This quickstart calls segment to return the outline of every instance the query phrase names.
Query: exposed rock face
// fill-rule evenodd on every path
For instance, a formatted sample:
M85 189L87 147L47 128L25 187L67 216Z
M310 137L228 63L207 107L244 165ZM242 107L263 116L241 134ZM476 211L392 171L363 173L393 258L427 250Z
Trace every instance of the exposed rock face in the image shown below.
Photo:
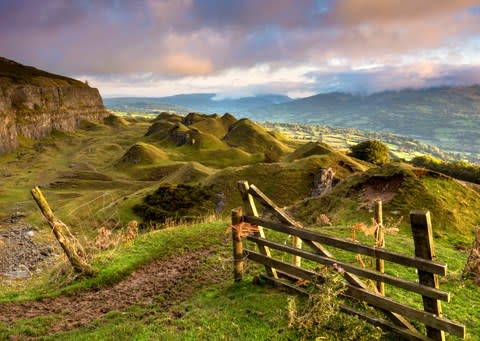
M314 185L312 191L312 197L318 197L330 191L334 185L334 175L335 175L334 171L330 168L327 169L322 169L318 172L320 173L315 174L314 181Z
M37 139L47 136L54 129L69 132L77 128L82 120L99 120L108 115L103 105L102 99L97 89L91 88L84 83L60 76L53 75L39 70L24 66L0 57L0 153L12 151L18 146L18 134L28 138Z

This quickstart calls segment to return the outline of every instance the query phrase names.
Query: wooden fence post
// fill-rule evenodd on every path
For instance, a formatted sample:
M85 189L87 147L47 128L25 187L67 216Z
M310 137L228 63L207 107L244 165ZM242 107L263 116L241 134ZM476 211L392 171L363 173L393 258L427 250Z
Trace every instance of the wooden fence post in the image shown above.
M241 207L237 208L238 209L233 209L231 213L232 225L232 236L233 254L234 276L234 281L237 282L242 280L243 276L244 266L243 253L242 232L241 227L243 212Z
M241 195L247 215L258 217L259 216L254 200L252 196L249 192L250 187L248 181L238 181L237 185ZM277 270L266 265L265 264L265 268L268 275L276 279L278 278ZM258 245L261 254L268 256L266 257L271 257L270 249L266 246ZM258 226L258 231L254 234L261 237L261 238L265 238L265 234L262 226Z
M433 261L436 257L435 256L432 229L430 215L430 211L410 211L410 217L411 225L415 248L415 256ZM439 287L438 276L429 272L418 270L419 283L431 287L438 289ZM442 313L441 304L439 300L423 296L422 297L425 311L429 312L441 317ZM428 337L436 341L445 341L445 335L444 331L427 326L426 327Z
M379 248L384 248L385 244L383 226L383 220L382 201L376 199L374 208L376 228L375 235L375 246ZM381 273L384 273L384 260L376 257L376 270ZM381 295L385 295L384 282L378 280L377 285L377 289Z
M33 197L50 226L55 236L68 258L75 271L92 277L97 272L94 268L86 262L85 258L86 254L81 245L71 232L68 226L55 217L44 196L39 187L36 187L31 190L32 197Z

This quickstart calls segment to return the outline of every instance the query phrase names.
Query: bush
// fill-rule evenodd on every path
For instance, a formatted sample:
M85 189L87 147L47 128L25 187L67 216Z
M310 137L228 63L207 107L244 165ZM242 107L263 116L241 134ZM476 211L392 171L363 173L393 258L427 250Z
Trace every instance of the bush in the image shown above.
M412 159L411 163L417 167L421 167L429 169L433 171L439 172L458 179L480 184L480 166L475 164L470 163L466 161L460 161L446 162L435 158L430 156L419 156Z
M211 187L204 187L181 184L179 185L162 185L153 193L148 195L143 199L143 203L133 206L133 212L142 217L144 221L164 223L168 220L172 221L189 221L197 219L204 216L213 211L215 206L213 193Z
M389 154L389 150L387 146L381 142L377 140L369 140L360 143L350 148L351 151L349 155L358 159L366 161L372 163L376 165L382 165L390 161Z
M346 290L344 279L339 273L334 272L331 268L323 267L320 272L320 276L314 284L314 292L311 293L308 300L300 311L297 308L294 298L289 298L288 303L289 327L297 329L301 335L303 340L317 340L321 339L355 341L379 340L382 336L382 330L354 316L344 313L340 311L340 305L344 303L339 296Z

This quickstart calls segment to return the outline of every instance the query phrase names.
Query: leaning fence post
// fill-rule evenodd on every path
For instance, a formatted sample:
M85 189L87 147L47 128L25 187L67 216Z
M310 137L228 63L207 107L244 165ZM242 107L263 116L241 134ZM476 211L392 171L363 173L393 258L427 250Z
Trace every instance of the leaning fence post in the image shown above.
M234 281L237 282L242 280L244 267L243 252L242 234L241 227L243 212L241 207L233 209L231 213L232 225L232 236L233 254L234 276Z
M374 209L376 229L375 232L375 246L379 248L384 248L385 244L383 226L383 222L382 201L376 199ZM384 260L380 258L376 258L376 270L379 272L384 273ZM381 295L385 295L384 282L378 280L377 285L377 289Z
M433 261L436 257L435 256L432 229L430 215L430 211L411 211L410 214L411 227L415 246L415 256ZM418 275L420 284L439 289L438 275L434 274L422 270L418 270ZM423 296L422 296L424 308L425 311L429 312L441 317L442 313L441 304L439 300ZM428 337L436 341L445 341L445 335L444 331L427 326L426 327Z

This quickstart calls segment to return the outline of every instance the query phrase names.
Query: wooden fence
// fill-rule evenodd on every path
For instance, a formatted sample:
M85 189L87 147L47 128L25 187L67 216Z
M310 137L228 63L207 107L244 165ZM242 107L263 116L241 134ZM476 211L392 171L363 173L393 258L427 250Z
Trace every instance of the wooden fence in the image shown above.
M293 284L293 281L316 279L319 274L302 266L301 258L327 266L344 268L343 276L346 281L346 296L381 310L386 318L380 318L358 310L350 306L342 305L341 309L347 313L354 314L375 325L394 332L409 340L445 340L445 332L465 339L465 326L442 317L441 301L449 302L450 294L439 289L438 275L445 276L447 272L447 265L435 261L432 229L429 211L411 211L410 216L415 252L414 257L386 250L381 245L374 247L316 232L305 229L281 209L254 185L250 185L245 181L240 181L238 185L245 209L239 208L232 211L232 232L235 282L242 279L245 260L249 260L260 263L265 266L266 273L261 276L275 285L289 288L307 294L307 292ZM397 301L384 295L384 283L421 295L424 309L420 310ZM338 260L325 246L372 257L376 259L376 270L372 270L344 261ZM383 273L383 260L417 269L418 282ZM266 239L264 228L287 234L293 237L292 246ZM259 217L255 200L274 214L276 221ZM270 249L293 255L290 263L272 257ZM406 318L425 324L427 335L423 335ZM244 249L243 238L255 243L258 250ZM360 277L378 282L375 288L369 287ZM247 223L256 227L245 234L241 227ZM376 208L376 222L381 222L381 209ZM309 250L302 249L302 243L308 246ZM377 233L377 240L382 241L382 236Z

